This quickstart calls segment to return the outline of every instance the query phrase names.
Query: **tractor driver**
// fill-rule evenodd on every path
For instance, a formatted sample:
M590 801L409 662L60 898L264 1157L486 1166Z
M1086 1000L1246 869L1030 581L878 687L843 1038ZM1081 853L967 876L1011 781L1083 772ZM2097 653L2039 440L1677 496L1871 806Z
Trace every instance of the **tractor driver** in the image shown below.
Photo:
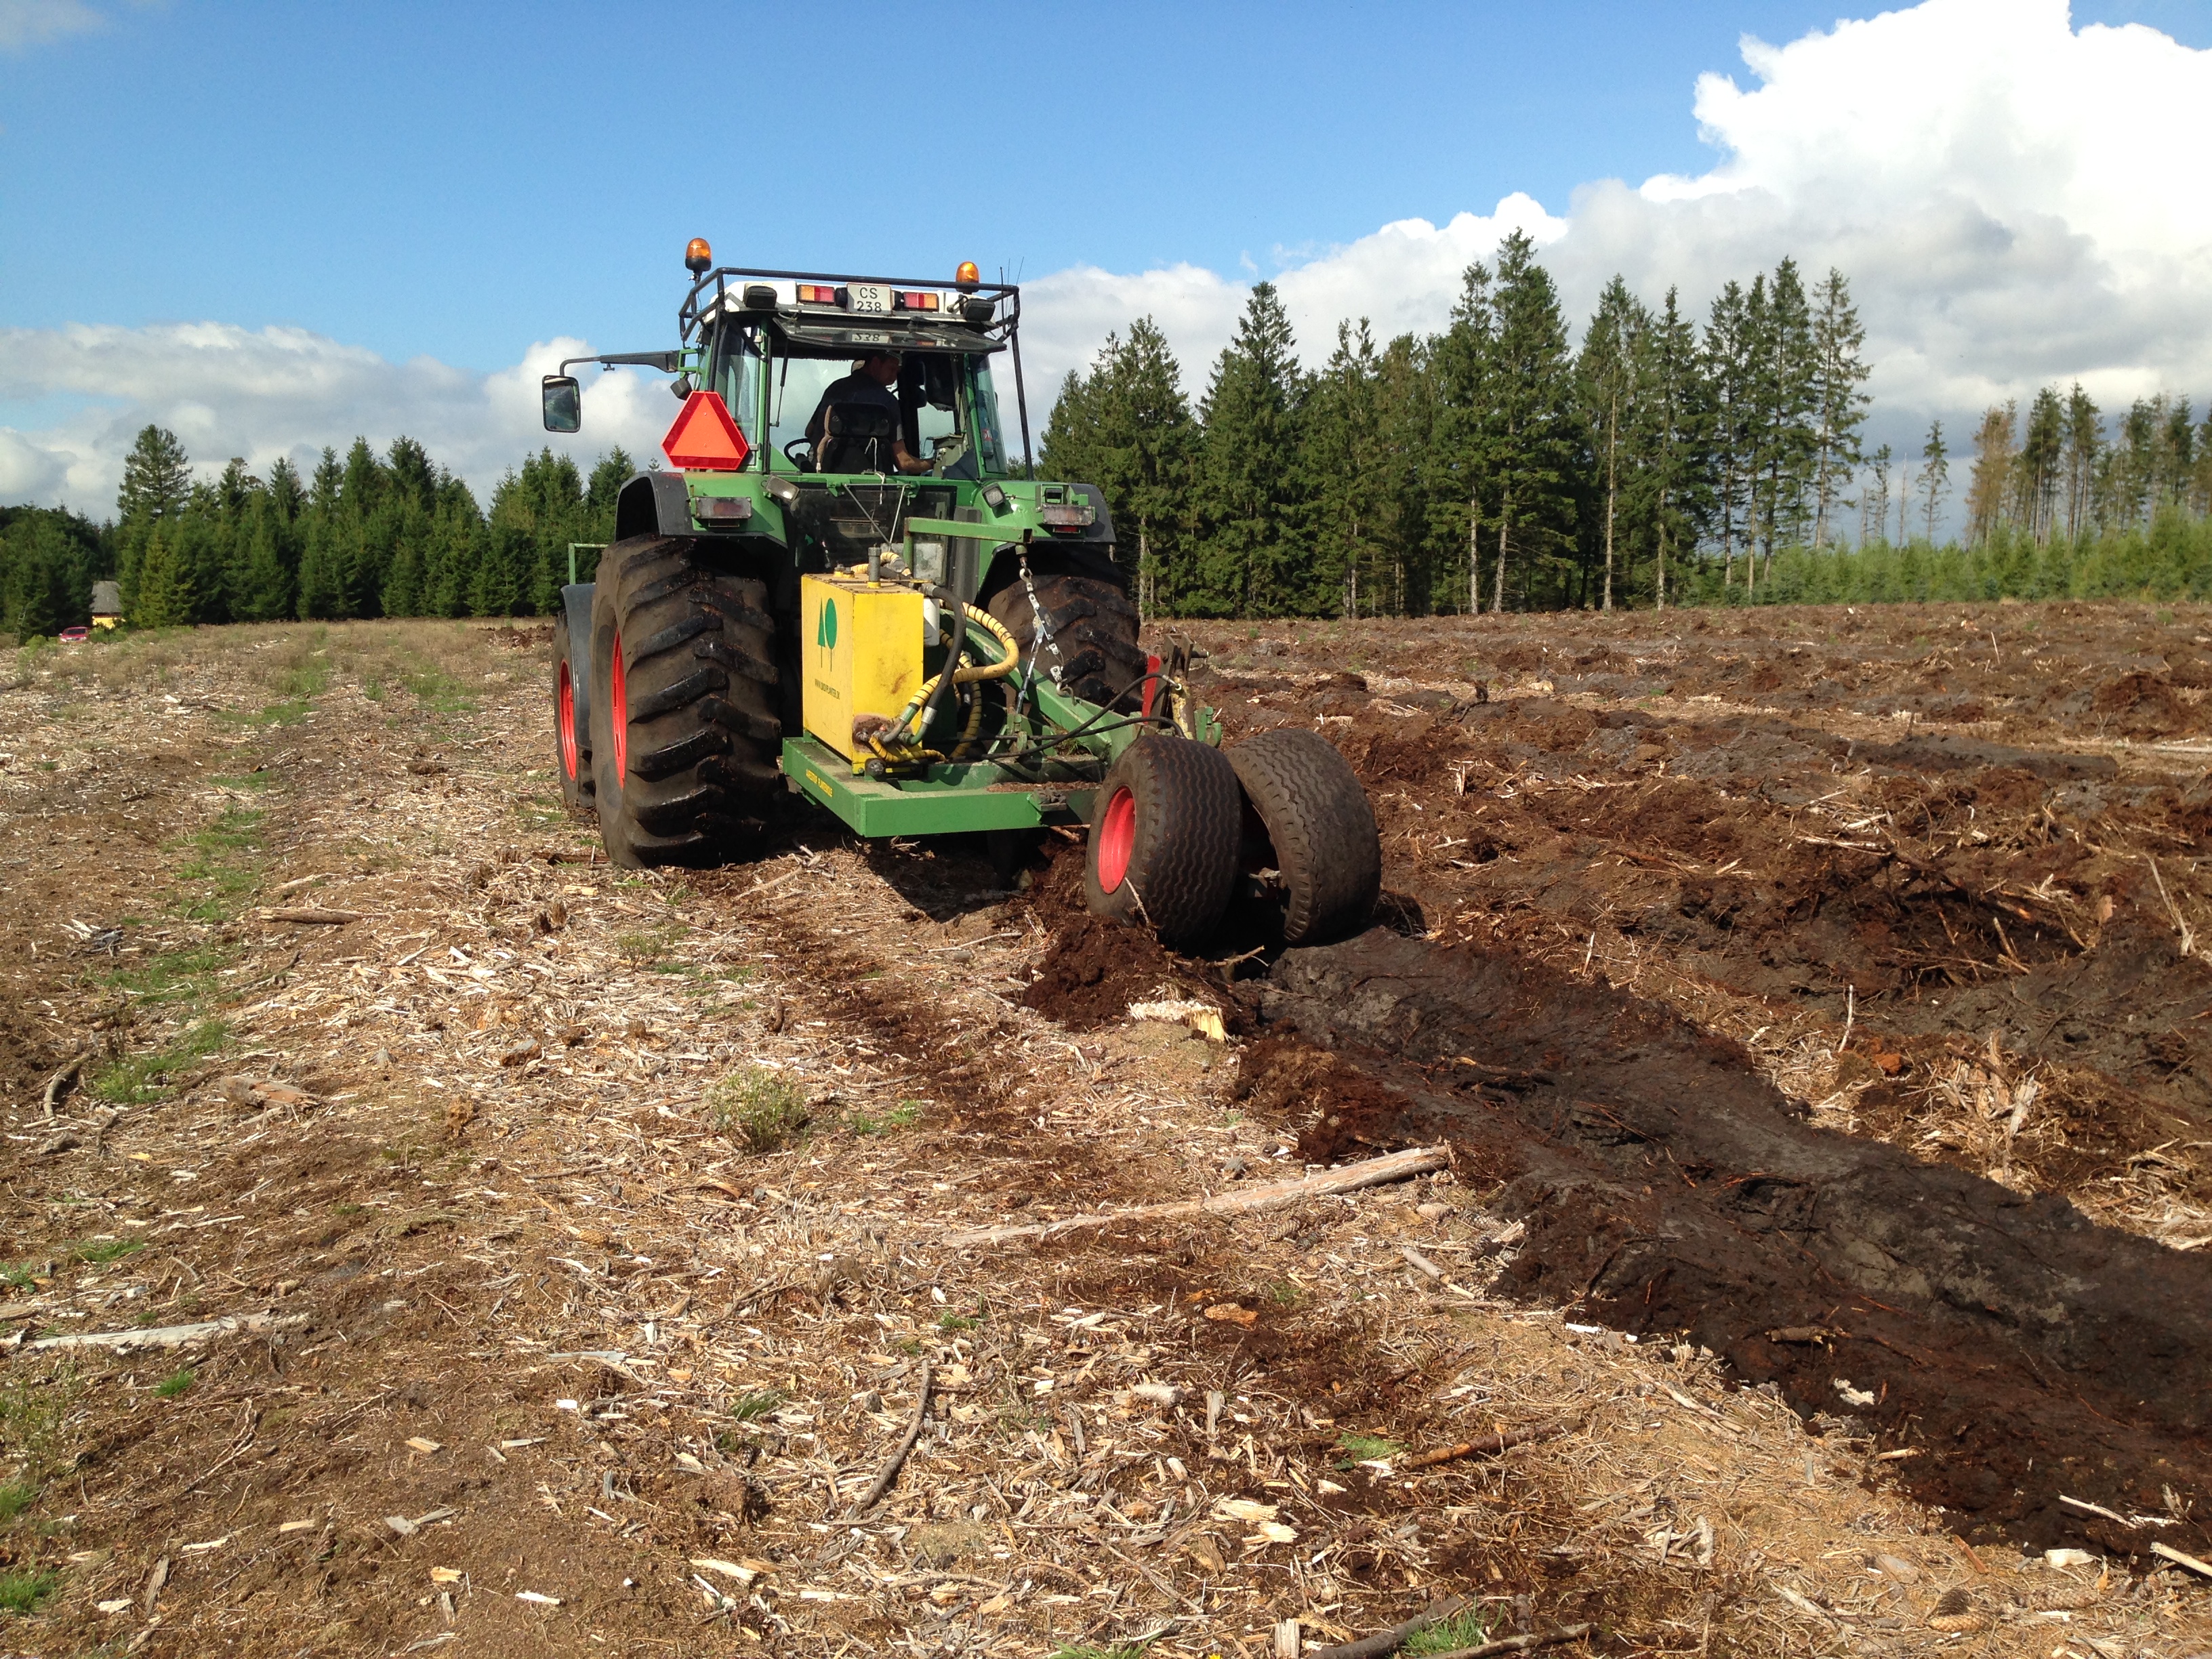
M912 454L904 444L904 413L892 389L899 379L902 358L895 351L874 350L855 362L850 374L829 386L806 426L806 435L812 442L817 471L830 470L823 465L829 442L826 432L828 412L834 404L856 404L878 408L889 414L894 422L890 441L896 471L903 475L929 472L932 464Z

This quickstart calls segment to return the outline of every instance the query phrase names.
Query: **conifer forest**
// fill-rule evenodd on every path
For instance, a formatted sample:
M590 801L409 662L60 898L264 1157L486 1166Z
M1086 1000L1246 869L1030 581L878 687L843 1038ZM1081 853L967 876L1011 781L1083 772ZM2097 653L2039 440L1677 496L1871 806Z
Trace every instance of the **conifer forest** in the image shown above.
M1970 433L1935 423L1912 445L1869 445L1866 336L1843 272L1808 281L1792 260L1724 287L1698 317L1672 288L1654 306L1613 277L1576 337L1532 240L1516 232L1491 264L1471 266L1445 331L1377 342L1366 319L1342 321L1322 367L1307 370L1277 289L1261 282L1195 398L1155 322L1136 319L1060 386L1041 432L1040 472L1103 489L1146 613L1186 617L1357 617L1727 604L2212 594L2212 412L2200 423L2187 397L2161 394L2108 413L2077 385L1985 410ZM128 459L112 520L100 523L60 508L0 507L0 631L27 638L85 622L91 581L115 578L133 623L544 613L568 574L569 544L605 542L630 459L617 448L589 471L545 448L501 478L487 504L411 439L325 451L308 477L281 459L259 477L236 459L210 477L167 430L147 426Z

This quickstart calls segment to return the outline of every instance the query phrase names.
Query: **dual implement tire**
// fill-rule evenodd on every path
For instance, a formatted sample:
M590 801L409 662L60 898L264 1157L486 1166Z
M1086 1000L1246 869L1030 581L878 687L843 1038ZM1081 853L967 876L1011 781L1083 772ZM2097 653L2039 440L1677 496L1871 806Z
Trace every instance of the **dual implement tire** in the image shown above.
M590 586L578 584L564 590L562 609L556 613L552 640L552 699L554 719L554 757L564 806L585 812L595 807L589 719L590 666L587 651L580 648L588 639Z
M1220 924L1235 896L1240 875L1273 872L1283 896L1279 942L1288 946L1317 944L1358 932L1367 925L1380 892L1379 836L1365 793L1340 753L1316 732L1284 729L1262 733L1226 751L1178 737L1148 732L1131 744L1109 769L1096 796L1086 854L1085 898L1092 912L1133 922L1147 922L1170 949L1201 945Z

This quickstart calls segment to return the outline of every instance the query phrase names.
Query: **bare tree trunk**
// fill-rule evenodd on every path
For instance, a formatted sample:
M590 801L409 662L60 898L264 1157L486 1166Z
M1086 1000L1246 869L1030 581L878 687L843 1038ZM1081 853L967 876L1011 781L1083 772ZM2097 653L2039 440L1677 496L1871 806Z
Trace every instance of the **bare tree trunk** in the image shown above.
M1607 443L1607 490L1605 532L1604 573L1601 610L1609 612L1613 606L1613 578L1614 562L1614 535L1617 495L1618 399L1616 396L1611 408Z
M1510 496L1509 489L1502 499L1500 522L1498 527L1498 544L1492 608L1494 613L1503 613L1507 565L1510 515Z
M1656 546L1656 609L1662 612L1666 607L1666 567L1665 559L1667 531L1666 524L1667 493L1662 488L1659 499L1658 535Z
M1469 505L1470 614L1478 615L1481 613L1480 592L1481 586L1479 547L1480 510L1478 495L1471 491Z

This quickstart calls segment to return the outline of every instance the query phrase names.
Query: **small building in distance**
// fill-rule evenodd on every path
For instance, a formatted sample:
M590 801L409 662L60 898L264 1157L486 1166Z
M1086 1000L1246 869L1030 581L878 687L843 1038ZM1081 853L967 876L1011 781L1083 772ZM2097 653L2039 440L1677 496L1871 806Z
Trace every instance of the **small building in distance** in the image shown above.
M99 580L93 583L90 608L92 626L100 629L114 629L124 621L118 582L112 580Z

